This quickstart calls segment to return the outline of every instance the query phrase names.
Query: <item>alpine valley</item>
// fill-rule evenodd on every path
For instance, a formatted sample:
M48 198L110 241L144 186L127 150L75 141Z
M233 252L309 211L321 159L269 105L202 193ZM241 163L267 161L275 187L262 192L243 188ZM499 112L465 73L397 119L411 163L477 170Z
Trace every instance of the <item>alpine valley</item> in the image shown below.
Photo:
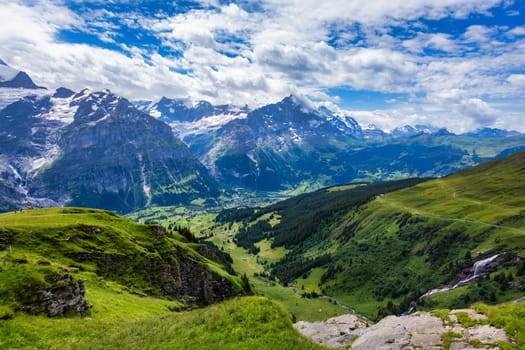
M421 125L398 128L389 133L375 128L363 128L350 116L336 114L323 107L317 108L292 95L279 102L250 111L247 107L214 106L204 100L193 104L187 100L171 100L165 97L154 103L142 101L133 104L107 90L95 92L85 89L77 93L63 87L51 92L34 84L29 76L0 62L4 79L0 88L1 149L0 209L5 211L22 208L73 205L109 209L124 213L153 206L164 206L197 203L204 207L217 206L217 200L255 193L257 197L304 192L335 184L364 181L378 181L414 177L442 176L472 165L509 154L525 147L525 135L511 131L484 129L462 135L455 135L444 129Z
M275 103L255 108L164 97L157 101L130 101L109 91L58 89L51 91L34 83L29 75L0 61L0 292L0 349L323 349L330 347L353 349L525 349L525 135L515 131L485 128L459 135L430 125L401 126L389 132L359 124L352 116L316 106L293 94Z

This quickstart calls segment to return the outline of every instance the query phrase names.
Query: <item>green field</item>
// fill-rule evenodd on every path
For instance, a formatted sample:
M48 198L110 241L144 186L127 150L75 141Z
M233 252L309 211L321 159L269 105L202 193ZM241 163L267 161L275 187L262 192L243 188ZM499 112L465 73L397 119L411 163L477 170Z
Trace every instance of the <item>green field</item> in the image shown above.
M144 315L137 314L142 304L138 304L116 320L102 314L89 318L65 318L53 319L43 316L16 315L14 319L0 322L0 348L5 349L157 349L291 349L323 349L300 336L293 328L290 315L279 305L267 299L259 297L245 297L232 300L203 309L180 313L166 313L162 316Z
M234 241L236 229L225 231L225 228L219 227L214 235L209 240L222 249L230 254L233 260L233 266L235 270L241 274L245 274L249 277L254 293L265 296L279 303L291 314L298 320L313 321L319 321L348 312L346 309L326 299L319 298L315 299L310 299L301 297L300 292L296 294L292 288L283 286L271 280L267 277L257 276L253 275L266 272L265 265L269 262L276 261L278 257L282 257L285 253L285 249L281 247L274 250L270 248L269 242L261 242L261 252L256 255L252 255L245 249L236 245ZM232 236L228 236L227 233L232 233Z
M332 317L348 313L349 310L325 298L313 298L311 299L302 297L291 288L282 286L265 278L252 278L251 282L256 292L271 299L281 304L287 311L293 315L296 320L302 320L311 322L325 320Z

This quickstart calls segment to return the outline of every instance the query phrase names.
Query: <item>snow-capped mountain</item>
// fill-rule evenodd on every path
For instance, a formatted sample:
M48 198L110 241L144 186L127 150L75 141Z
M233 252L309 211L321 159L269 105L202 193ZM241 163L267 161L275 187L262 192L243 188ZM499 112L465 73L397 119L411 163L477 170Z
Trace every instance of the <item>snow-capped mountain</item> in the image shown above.
M8 99L0 101L7 106L0 111L0 122L2 126L0 130L0 167L1 177L5 185L11 188L13 193L17 194L18 202L16 207L20 207L24 201L26 206L49 206L56 205L56 201L51 201L48 197L36 198L29 197L30 183L40 170L50 166L60 153L58 142L60 135L60 130L73 121L77 106L73 103L71 96L63 98L47 93L32 94L30 89L17 88L18 95L8 94ZM6 95L1 94L7 88L0 88L0 98ZM19 98L15 102L11 101L17 97Z
M218 115L238 114L247 113L248 111L247 107L236 107L228 105L213 105L206 101L200 101L194 102L190 99L171 99L163 97L157 102L138 101L138 109L148 113L152 116L160 119L168 123L175 122L194 122L206 117Z
M247 106L239 107L228 105L213 105L206 101L193 101L189 98L181 99L173 99L162 97L158 102L147 101L134 101L135 106L142 111L169 124L172 128L176 136L181 138L188 144L192 144L195 138L202 138L201 135L208 134L221 128L236 119L245 119L251 111ZM288 98L293 100L296 104L301 106L302 111L314 113L325 119L342 133L351 137L365 140L382 141L389 140L394 138L409 137L422 134L433 134L443 129L429 125L406 125L396 128L389 132L383 130L372 124L362 126L352 117L343 113L336 113L324 106L316 107L307 101L291 94ZM279 110L271 111L275 117L282 112Z
M45 94L30 94L26 88L17 88L26 92L20 99L9 104L0 111L0 193L10 194L0 201L0 211L25 206L53 206L66 204L104 208L125 212L152 204L166 205L189 202L197 198L212 198L218 194L218 185L185 145L174 136L169 126L162 122L137 110L129 101L106 90L95 92L85 89L77 93L64 88Z
M367 140L382 141L386 140L390 138L390 135L381 129L379 128L374 124L368 124L368 125L362 128L362 137Z
M250 188L264 190L274 190L294 186L303 181L317 182L318 176L328 174L329 181L344 181L351 178L354 173L353 168L334 155L340 153L344 144L360 133L360 129L355 121L347 119L346 123L332 114L327 117L328 111L316 109L294 96L290 96L277 103L267 105L252 111L242 118L232 120L212 133L189 138L191 148L217 179L229 184L238 184Z
M190 99L170 99L163 96L159 101L155 102L147 101L134 102L138 109L169 124L176 136L182 139L187 143L191 143L190 139L202 134L206 134L218 129L232 120L246 118L249 111L247 107L239 107L228 105L220 105L216 106L206 101L202 101L194 102Z
M206 102L192 103L188 100L172 100L165 98L156 103L142 103L142 109L158 118L169 122L175 134L181 137L216 179L227 186L269 191L296 188L305 184L310 188L361 179L366 180L377 180L408 176L440 176L480 161L475 154L468 155L461 147L444 146L440 141L440 137L456 136L446 130L427 125L403 126L387 132L373 125L363 127L350 116L333 112L325 107L316 107L304 99L291 95L279 102L267 105L251 111L235 109L230 106L214 106Z
M213 200L219 193L218 182L227 189L274 191L303 189L310 190L323 186L354 181L373 181L416 176L441 176L523 147L525 136L518 133L492 129L483 129L471 134L455 135L446 130L423 125L399 127L388 133L372 125L362 127L351 116L333 112L325 107L318 107L299 97L291 95L278 102L252 110L226 105L216 106L204 101L162 99L157 102L136 102L133 106L129 101L106 90L94 91L87 89L77 92L62 88L52 91L37 87L28 76L0 63L1 82L9 82L9 86L0 88L0 211L30 206L73 205L107 208L125 212L151 205L186 204L197 198ZM483 148L483 159L478 156L477 148Z
M442 128L426 125L417 124L413 126L409 125L405 125L394 129L389 133L393 137L408 137L421 134L432 134L437 132L441 130Z
M35 96L41 96L49 92L45 88L37 86L26 73L15 69L9 66L3 61L0 58L0 110L4 108L8 105L26 96L34 95Z

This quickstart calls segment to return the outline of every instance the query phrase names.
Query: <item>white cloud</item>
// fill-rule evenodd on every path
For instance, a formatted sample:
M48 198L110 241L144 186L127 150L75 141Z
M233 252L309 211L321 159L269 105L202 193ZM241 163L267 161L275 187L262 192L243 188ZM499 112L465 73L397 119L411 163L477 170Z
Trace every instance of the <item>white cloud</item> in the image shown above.
M457 43L452 39L450 35L442 33L419 33L416 37L411 39L406 40L401 44L411 52L418 53L422 53L426 48L448 52L453 52L457 50Z
M183 41L189 45L196 45L214 48L218 46L217 42L224 34L235 35L245 31L252 26L256 24L253 17L234 4L221 7L217 10L195 10L168 18L157 20L152 20L148 19L142 20L142 24L158 34L168 44L172 41Z
M264 12L249 12L242 8L244 3L224 5L215 0L200 0L204 8L174 15L146 17L134 12L124 17L106 10L88 11L81 17L56 1L31 1L31 7L23 0L0 0L0 42L3 59L16 68L25 70L41 85L52 87L64 85L78 90L86 86L96 89L106 88L130 98L143 99L163 96L204 98L216 103L249 104L253 106L275 101L291 93L302 94L329 104L339 103L338 99L327 94L327 89L341 86L362 90L406 93L417 97L404 104L393 103L390 111L359 112L363 119L367 116L387 129L410 122L438 124L461 130L481 124L501 124L499 110L490 102L491 98L523 98L523 75L514 73L524 70L525 54L525 27L506 28L472 25L460 36L431 31L418 21L421 17L437 19L448 17L463 18L472 13L485 13L492 7L500 4L501 0L334 0L321 2L317 0L262 0L258 3ZM110 17L131 28L142 28L161 41L163 48L176 50L179 54L162 56L148 48L119 43L119 25L109 22ZM85 45L57 41L57 32L67 28L75 28L98 36L103 41L119 45L123 52ZM392 24L407 29L408 37L396 37L391 28ZM425 54L428 49L440 51L442 57ZM511 42L498 41L498 36L512 38Z
M507 79L507 80L511 85L516 86L521 88L525 88L525 74L511 74Z
M463 18L472 12L483 13L501 2L500 0L384 0L371 1L367 0L355 0L351 1L343 0L320 1L316 0L264 0L265 5L278 12L284 12L286 17L311 21L329 21L346 20L367 23L383 22L388 18L392 19L413 20L423 16L436 19L451 15L458 18Z
M520 26L513 28L514 29L508 31L507 34L509 36L525 36L525 26Z
M465 37L466 42L475 43L485 43L491 41L492 36L497 32L497 28L493 27L489 27L481 25L472 25L467 28L467 30L464 34L464 39Z

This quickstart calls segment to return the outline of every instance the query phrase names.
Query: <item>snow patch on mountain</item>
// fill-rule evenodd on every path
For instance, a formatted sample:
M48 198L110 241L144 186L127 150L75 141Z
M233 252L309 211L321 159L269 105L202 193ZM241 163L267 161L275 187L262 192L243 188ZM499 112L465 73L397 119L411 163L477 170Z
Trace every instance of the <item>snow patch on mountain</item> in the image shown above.
M61 122L65 124L69 124L73 122L75 113L78 109L78 105L72 104L73 98L52 98L50 99L52 106L48 113L46 113L43 117L49 120L56 120Z
M33 173L37 172L42 168L51 164L57 159L60 154L60 148L55 144L47 143L45 148L40 157L30 159L29 162L30 166L28 170L29 173Z
M25 97L33 96L42 97L49 93L44 89L33 90L33 89L16 88L12 88L0 87L0 110L4 109L4 108L13 103Z
M411 136L419 134L430 134L438 132L440 128L429 125L424 125L416 124L415 126L409 125L405 125L401 127L397 127L390 132L390 135L394 137L400 137Z
M183 139L191 135L196 135L205 134L214 131L218 129L224 125L236 119L244 119L247 117L247 113L239 113L232 114L226 114L212 115L193 122L173 122L169 123L175 134L179 137Z

